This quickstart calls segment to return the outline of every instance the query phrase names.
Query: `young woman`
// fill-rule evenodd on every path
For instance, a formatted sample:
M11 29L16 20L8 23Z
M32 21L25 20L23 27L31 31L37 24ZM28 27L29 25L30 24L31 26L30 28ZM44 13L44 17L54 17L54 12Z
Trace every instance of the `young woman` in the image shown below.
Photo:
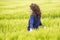
M28 31L32 31L33 27L35 29L37 29L39 28L37 27L42 25L41 20L41 12L39 6L36 4L31 4L30 7L31 11L32 9L31 13L28 25Z

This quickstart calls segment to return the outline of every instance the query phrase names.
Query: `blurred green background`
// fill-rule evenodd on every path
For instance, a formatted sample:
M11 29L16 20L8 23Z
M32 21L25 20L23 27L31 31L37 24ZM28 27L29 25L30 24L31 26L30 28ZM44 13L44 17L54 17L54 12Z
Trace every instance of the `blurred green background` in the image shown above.
M60 0L0 0L0 40L60 40ZM43 26L40 26L38 30L33 29L33 31L32 32L28 32L27 30L29 17L30 17L30 14L29 9L30 11L29 7L31 3L37 3L35 4L39 5L40 8L42 13L42 19L41 17L42 24L47 28L45 29L44 30Z

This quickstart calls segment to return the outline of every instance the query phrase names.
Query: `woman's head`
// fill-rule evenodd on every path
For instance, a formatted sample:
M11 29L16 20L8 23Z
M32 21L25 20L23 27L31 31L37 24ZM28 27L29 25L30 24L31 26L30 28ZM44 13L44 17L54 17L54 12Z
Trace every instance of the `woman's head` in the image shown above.
M33 4L33 2L30 6L30 7L33 12L33 14L35 14L39 19L41 16L41 14L39 6L37 4Z

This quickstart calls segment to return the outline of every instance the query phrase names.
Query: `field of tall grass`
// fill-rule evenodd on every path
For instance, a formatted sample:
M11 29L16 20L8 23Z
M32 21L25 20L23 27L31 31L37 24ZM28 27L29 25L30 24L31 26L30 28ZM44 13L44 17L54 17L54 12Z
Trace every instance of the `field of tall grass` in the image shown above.
M60 0L0 0L0 40L60 40ZM27 30L29 18L30 16L30 14L29 9L30 11L29 7L31 3L35 3L38 4L41 10L42 14L42 19L41 17L42 25L43 23L44 26L38 26L40 27L38 28L40 29L36 30L34 28L32 32L28 32ZM45 26L45 28L46 26L45 30L44 27Z

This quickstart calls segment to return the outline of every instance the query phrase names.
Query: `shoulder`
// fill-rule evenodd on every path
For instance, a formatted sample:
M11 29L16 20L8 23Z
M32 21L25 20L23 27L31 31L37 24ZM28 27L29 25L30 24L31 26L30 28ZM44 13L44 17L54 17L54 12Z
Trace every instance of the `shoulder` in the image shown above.
M31 16L30 14L30 18L34 18L36 16L32 14Z

